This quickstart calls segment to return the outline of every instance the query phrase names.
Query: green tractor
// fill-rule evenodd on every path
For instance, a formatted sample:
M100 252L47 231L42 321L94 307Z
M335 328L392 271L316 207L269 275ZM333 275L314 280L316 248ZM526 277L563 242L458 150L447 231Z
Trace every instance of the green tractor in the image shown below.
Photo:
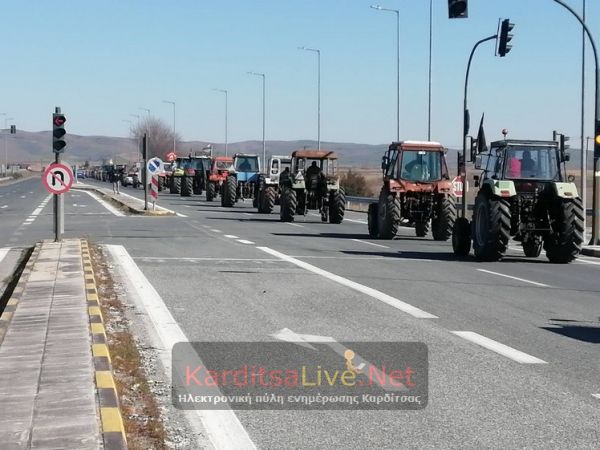
M207 174L210 169L210 157L203 155L191 155L184 157L177 158L173 164L170 182L170 193L174 194L178 194L184 197L195 195L201 195L206 188L206 184Z
M481 177L474 177L478 189L471 223L465 218L459 218L453 231L452 243L455 254L464 256L469 253L472 241L476 259L480 261L498 261L505 255L511 238L520 242L526 257L538 257L543 249L551 263L570 263L580 254L583 241L584 208L572 177L567 177L565 164L569 159L569 154L565 153L564 140L557 141L507 140L491 142L490 150L475 157L475 169L483 171Z
M344 217L346 202L344 191L340 186L337 171L337 163L338 157L333 151L313 150L299 150L292 153L291 170L284 170L279 174L280 198L280 222L294 222L294 215L306 215L307 210L316 210L320 213L322 222L329 222L335 224L342 223Z
M279 204L279 197L280 193L279 186L279 182L280 174L287 168L289 172L291 165L291 156L284 156L272 155L269 160L269 171L267 176L260 174L257 186L258 191L256 195L258 212L262 214L271 214L275 205Z

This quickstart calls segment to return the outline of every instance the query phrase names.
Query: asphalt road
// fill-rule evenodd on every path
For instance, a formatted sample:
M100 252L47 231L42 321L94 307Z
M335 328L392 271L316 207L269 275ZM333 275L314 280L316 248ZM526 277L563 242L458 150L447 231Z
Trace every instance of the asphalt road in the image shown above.
M429 404L423 411L236 411L236 415L257 448L481 448L598 448L600 444L600 261L585 257L570 265L550 265L543 256L536 259L525 258L516 246L501 263L477 263L471 258L456 260L449 244L415 237L412 229L403 229L393 242L368 239L365 214L348 212L342 225L321 224L318 216L309 215L291 224L279 223L278 214L258 215L248 202L229 209L204 201L204 196L185 198L161 193L160 204L183 215L178 217L117 217L93 197L75 190L66 197L66 236L88 236L94 242L123 245L150 282L190 341L271 341L276 333L285 328L298 333L333 337L336 341L417 341L427 344L429 351ZM0 248L31 245L38 239L51 237L52 209L38 179L0 188ZM141 192L125 188L122 192L141 197Z

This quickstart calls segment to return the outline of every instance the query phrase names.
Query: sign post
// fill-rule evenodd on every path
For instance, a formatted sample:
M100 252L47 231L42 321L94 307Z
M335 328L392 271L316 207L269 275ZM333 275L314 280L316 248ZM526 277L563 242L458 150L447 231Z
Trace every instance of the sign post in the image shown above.
M148 209L148 188L147 171L146 166L147 168L147 136L145 132L142 139L142 147L143 165L144 169L142 172L142 180L144 188L144 210L147 211Z
M158 197L158 175L154 174L153 174L151 178L151 191L150 191L152 202L152 209L154 212L156 205L156 204Z
M64 233L64 196L62 195L70 190L74 181L74 174L70 167L64 164L59 163L55 163L48 166L45 170L42 179L44 185L48 192L54 194L54 210L55 214L54 221L55 241L60 242Z
M54 172L49 170L53 165L49 166L45 171L43 181L49 191L49 186L56 187L55 182L60 181L61 186L68 186L63 192L54 192L54 222L55 242L60 242L64 233L64 198L61 194L69 190L73 182L73 173L69 168L60 164L61 160L60 155L65 150L66 144L64 137L66 133L64 126L66 118L61 112L61 107L56 107L52 117L52 126L53 130L52 139L53 152L55 153L55 164L67 169L64 173L61 169L55 176ZM70 175L70 184L66 182L66 176ZM50 181L47 176L51 177Z
M158 198L158 175L163 169L164 165L162 160L158 157L154 157L147 162L146 167L146 172L147 180L149 177L151 185L150 188L151 199L153 206L153 211L155 210L155 206Z

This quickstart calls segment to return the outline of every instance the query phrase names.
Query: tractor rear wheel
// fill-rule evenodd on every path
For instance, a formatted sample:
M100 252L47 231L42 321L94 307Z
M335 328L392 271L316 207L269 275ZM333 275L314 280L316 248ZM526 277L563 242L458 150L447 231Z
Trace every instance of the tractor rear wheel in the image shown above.
M415 223L415 232L417 237L425 237L427 234L429 230L429 220L420 220Z
M214 182L209 182L207 186L206 195L206 201L210 202L215 198L216 194L216 187Z
M341 187L338 191L334 191L330 193L329 200L329 222L333 224L339 224L343 222L345 210L346 200L344 191Z
M161 192L165 187L165 178L162 176L158 176L158 191ZM134 182L134 188L137 188L137 183Z
M237 180L234 176L228 175L223 185L223 189L222 193L221 202L222 206L227 207L233 207L236 202L237 198Z
M284 188L281 194L280 201L280 222L293 222L295 213L297 208L297 198L296 193L293 189L289 188Z
M193 177L184 175L182 178L181 183L180 195L183 197L188 197L192 195L193 189Z
M461 217L456 220L452 232L452 242L453 250L455 255L464 257L468 255L470 251L471 247L471 226L468 219Z
M378 238L378 226L377 222L378 218L378 203L370 203L368 207L368 230L370 238Z
M511 221L511 217L510 206L507 200L497 197L493 197L488 193L480 191L476 198L473 217L473 244L476 258L480 261L498 261L503 257L507 249L510 237Z
M581 199L577 198L572 200L559 199L550 211L553 233L544 240L544 247L548 259L553 263L568 263L573 261L581 251L583 240L583 225L584 211Z
M454 195L451 194L447 196L439 196L437 203L437 215L432 221L432 234L435 241L447 241L452 236L452 232L456 218L456 200Z
M379 200L378 209L378 218L377 222L378 226L378 237L381 239L393 239L397 232L401 216L401 207L399 198L394 194L388 193L386 189L382 189Z
M274 188L270 186L266 186L261 192L259 205L261 209L261 213L267 214L271 214L274 208L276 199L276 193Z

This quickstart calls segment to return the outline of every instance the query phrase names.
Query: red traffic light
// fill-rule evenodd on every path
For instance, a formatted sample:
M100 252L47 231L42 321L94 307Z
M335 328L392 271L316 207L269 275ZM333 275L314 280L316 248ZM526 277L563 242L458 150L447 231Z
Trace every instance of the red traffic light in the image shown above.
M53 120L54 125L58 127L59 127L63 126L66 121L66 117L63 115L56 115Z

